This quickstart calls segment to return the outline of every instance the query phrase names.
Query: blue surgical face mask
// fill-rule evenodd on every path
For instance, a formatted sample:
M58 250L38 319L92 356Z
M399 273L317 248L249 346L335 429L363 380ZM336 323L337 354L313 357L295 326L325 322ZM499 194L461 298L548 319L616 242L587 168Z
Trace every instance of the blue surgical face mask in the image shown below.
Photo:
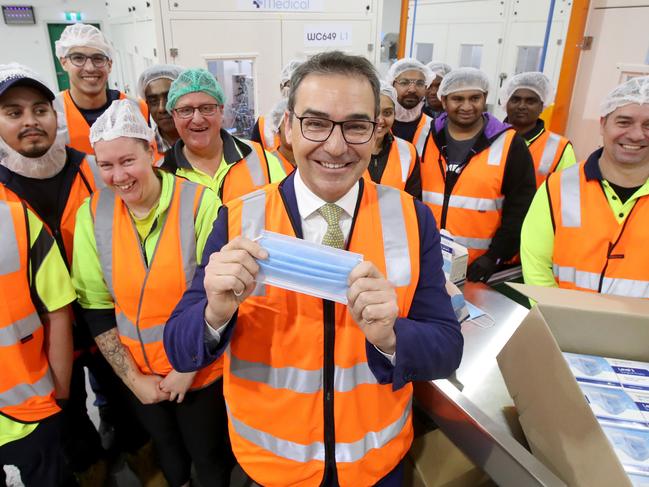
M263 230L257 241L269 254L268 259L256 260L261 268L256 281L289 290L341 303L347 305L348 277L352 269L364 260L362 255L334 248L292 237Z

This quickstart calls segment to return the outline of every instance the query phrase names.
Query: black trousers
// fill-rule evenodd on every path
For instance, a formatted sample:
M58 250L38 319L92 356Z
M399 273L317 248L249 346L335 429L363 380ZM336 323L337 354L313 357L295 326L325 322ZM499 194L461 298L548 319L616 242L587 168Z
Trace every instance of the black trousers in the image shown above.
M134 453L148 441L149 437L142 425L133 415L130 407L124 400L123 383L99 351L85 351L74 361L70 389L70 396L65 408L64 419L63 443L65 455L72 470L76 472L82 472L107 455L102 447L99 435L87 412L86 402L87 398L84 367L88 368L94 375L101 387L102 392L106 398L111 412L111 419L114 426L118 451Z
M3 465L15 465L20 471L21 479L26 487L60 487L64 479L64 460L61 448L61 434L63 423L63 415L58 413L40 422L34 431L24 438L0 446L0 470ZM6 485L5 472L0 472L0 485Z
M181 486L190 479L190 470L193 463L198 481L202 487L229 486L230 476L234 461L229 442L222 378L205 388L187 393L182 403L165 401L151 405L144 405L129 391L129 396L137 416L151 436L162 471L171 487Z

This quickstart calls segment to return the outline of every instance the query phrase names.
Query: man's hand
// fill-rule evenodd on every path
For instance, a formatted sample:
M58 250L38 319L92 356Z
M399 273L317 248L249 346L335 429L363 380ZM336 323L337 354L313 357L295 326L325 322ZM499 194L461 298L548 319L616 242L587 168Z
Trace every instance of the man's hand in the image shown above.
M227 244L218 252L211 254L209 262L205 268L204 285L208 302L205 312L205 318L210 325L216 329L229 321L240 304L251 294L255 287L255 279L260 268L254 259L264 259L268 257L268 253L258 244L244 237L238 236Z
M165 392L160 389L159 385L162 380L162 377L155 375L149 375L141 374L131 383L130 388L142 404L153 404L170 399L169 393Z
M467 269L467 280L473 282L477 282L479 281L486 282L496 270L497 266L496 262L490 257L486 255L482 255L475 260Z
M396 349L396 336L394 332L394 326L398 313L397 297L394 287L379 271L370 261L364 261L354 268L349 276L350 287L347 294L350 313L365 335L368 341L387 354L393 354Z
M185 394L191 385L197 372L180 373L173 369L159 384L159 387L161 391L169 394L169 401L180 403L184 400Z

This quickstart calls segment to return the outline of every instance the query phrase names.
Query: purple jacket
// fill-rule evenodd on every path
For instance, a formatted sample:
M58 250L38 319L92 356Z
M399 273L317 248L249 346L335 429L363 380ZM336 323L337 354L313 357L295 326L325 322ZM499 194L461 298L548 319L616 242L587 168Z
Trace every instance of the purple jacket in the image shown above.
M422 203L415 200L421 242L420 277L408 317L397 319L395 325L396 341L396 361L395 366L372 345L366 342L368 364L378 381L383 384L392 383L394 391L401 388L408 382L448 377L459 365L463 347L463 338L448 295L445 289L445 277L443 273L439 234L431 211ZM223 205L206 244L201 265L197 267L193 281L174 311L164 329L164 346L171 363L176 370L183 372L197 370L217 359L225 350L236 325L236 314L223 332L219 346L212 348L206 344L204 313L207 301L203 284L205 266L211 254L218 251L228 240L228 208ZM293 222L300 224L292 174L279 185ZM361 178L360 189L362 195L364 182ZM297 228L297 235L301 237L301 228Z

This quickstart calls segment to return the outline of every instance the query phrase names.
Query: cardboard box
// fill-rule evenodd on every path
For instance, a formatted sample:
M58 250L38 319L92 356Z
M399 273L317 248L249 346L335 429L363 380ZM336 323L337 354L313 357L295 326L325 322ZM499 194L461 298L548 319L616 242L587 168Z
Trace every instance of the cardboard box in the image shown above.
M443 269L447 279L451 282L455 284L463 283L466 279L466 274L468 262L468 251L466 247L454 241L452 236L448 231L443 229L440 233L441 237L441 246L443 261Z
M631 486L631 482L578 385L562 352L576 353L649 362L649 300L626 298L575 291L512 284L514 288L537 302L496 358L510 394L515 403L522 428L534 455L570 486L605 487Z

